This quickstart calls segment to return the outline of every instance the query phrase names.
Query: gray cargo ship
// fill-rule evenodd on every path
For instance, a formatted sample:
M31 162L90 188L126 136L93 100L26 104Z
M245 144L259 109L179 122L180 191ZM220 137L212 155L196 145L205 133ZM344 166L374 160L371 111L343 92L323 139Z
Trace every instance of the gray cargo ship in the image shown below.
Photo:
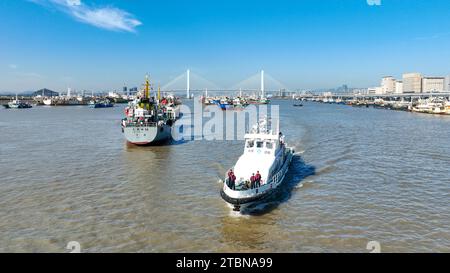
M160 90L158 89L157 96L150 96L150 84L147 76L144 89L138 97L138 98L131 102L125 110L126 117L122 121L122 130L127 141L136 145L153 145L162 143L172 138L172 126L179 117L179 100L172 96L161 98Z

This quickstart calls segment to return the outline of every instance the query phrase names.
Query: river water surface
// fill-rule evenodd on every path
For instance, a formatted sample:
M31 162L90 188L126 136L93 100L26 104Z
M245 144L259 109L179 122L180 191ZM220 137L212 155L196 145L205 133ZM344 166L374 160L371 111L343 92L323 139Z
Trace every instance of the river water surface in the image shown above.
M368 252L366 246L369 241L379 241L382 252L450 252L450 117L333 105L306 103L304 107L294 108L291 101L272 101L280 106L281 126L287 142L298 151L285 181L285 188L266 203L243 215L234 212L220 197L221 180L227 169L234 164L244 149L240 141L188 141L160 147L135 147L126 144L120 129L123 106L106 109L92 109L85 107L36 107L24 110L0 110L0 252L67 252L66 246L69 241L79 241L82 252Z

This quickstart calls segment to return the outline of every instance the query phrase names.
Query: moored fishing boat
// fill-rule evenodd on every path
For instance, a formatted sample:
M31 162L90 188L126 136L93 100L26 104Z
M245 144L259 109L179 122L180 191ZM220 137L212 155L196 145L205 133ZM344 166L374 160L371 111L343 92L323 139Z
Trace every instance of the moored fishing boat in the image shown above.
M53 104L55 103L53 98L44 98L43 100L43 104L47 106L55 105Z
M32 105L26 102L19 100L17 95L16 94L16 98L13 100L4 105L5 108L10 109L23 109L32 108Z
M231 98L226 97L219 100L215 100L215 102L223 111L232 110L241 110L245 108L249 105L245 99L240 97L233 98Z
M209 97L205 96L201 96L199 101L204 105L212 105L216 104L216 99L214 98Z
M444 106L445 104L445 114L450 115L450 101L448 100L446 100Z
M245 146L243 155L241 156L234 167L225 180L221 193L222 198L228 203L234 206L234 210L240 211L241 207L249 205L263 200L275 192L281 186L290 164L294 153L293 149L286 146L284 142L284 136L279 132L279 128L273 130L269 119L266 118L261 120L252 128L251 132L245 135Z
M114 106L114 105L109 99L105 99L105 100L96 101L94 100L90 101L88 105L92 108L109 108Z
M301 100L298 98L297 97L294 101L293 106L296 107L303 107L303 105L302 100Z
M86 103L83 99L79 97L63 96L60 96L56 97L44 98L42 102L46 106L75 106L86 105Z
M429 99L423 100L419 100L417 104L412 106L411 109L412 112L424 113L433 114L445 114L447 113L446 109L445 102L444 100L437 98L431 98Z
M256 105L260 104L264 105L265 104L269 104L270 102L270 100L266 97L262 96L260 97L250 97L248 101L249 104L256 104Z
M395 110L407 111L409 108L412 102L406 101L402 99L401 101L397 101L392 104L392 109Z

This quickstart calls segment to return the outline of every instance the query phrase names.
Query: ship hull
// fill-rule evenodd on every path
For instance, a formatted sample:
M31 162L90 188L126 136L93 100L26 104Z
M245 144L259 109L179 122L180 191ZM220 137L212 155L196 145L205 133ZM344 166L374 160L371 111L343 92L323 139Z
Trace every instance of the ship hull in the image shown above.
M14 104L5 104L7 105L2 105L7 109L27 109L32 108L32 106L27 104L18 104L20 105Z
M239 198L233 198L227 195L223 189L222 189L220 193L223 200L228 203L236 207L248 206L262 201L272 195L277 189L278 188L264 192L263 194L257 195L251 197Z
M146 126L128 126L123 129L124 134L127 141L132 144L140 146L152 145L156 145L162 143L171 139L172 137L171 131L171 127L165 124L164 125Z
M246 106L242 105L238 105L224 104L219 104L219 108L220 106L221 110L226 111L237 111L245 109Z
M97 108L110 108L114 106L111 104L96 104L90 107Z

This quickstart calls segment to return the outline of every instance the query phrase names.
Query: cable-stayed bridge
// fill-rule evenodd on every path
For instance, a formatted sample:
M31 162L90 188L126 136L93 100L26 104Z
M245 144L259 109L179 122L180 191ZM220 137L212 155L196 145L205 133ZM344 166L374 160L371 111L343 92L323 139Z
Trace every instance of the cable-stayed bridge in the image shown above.
M289 89L282 83L263 71L257 73L237 83L230 87L222 87L215 83L189 70L187 70L173 79L169 82L161 87L161 92L184 93L187 98L191 98L195 95L203 95L207 96L213 94L218 95L222 94L233 95L253 95L264 96L269 93L277 93L283 90Z

